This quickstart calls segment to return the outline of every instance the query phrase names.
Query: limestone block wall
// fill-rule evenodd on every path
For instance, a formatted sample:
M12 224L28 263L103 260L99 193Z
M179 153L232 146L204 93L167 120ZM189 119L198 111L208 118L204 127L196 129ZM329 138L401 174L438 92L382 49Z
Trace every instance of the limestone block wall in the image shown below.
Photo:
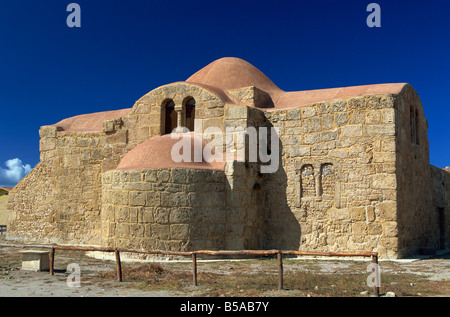
M373 95L342 99L278 111L265 111L265 115L270 124L279 130L281 146L280 157L281 166L277 173L264 175L264 187L271 238L269 248L297 248L301 250L336 251L369 251L376 250L384 257L395 257L398 249L398 236L396 218L397 205L395 96L377 96Z
M229 250L262 249L266 245L267 233L267 222L264 202L262 177L259 172L259 167L257 163L239 162L234 161L226 163L225 173L227 181L226 192L226 204L227 208L226 217L226 225L225 248Z
M57 180L54 176L53 170L56 166L57 160L38 163L33 170L22 179L10 192L8 206L8 224L7 239L30 243L32 242L45 243L58 243L64 240L64 236L68 234L59 230L61 229L57 222L57 214L60 204L56 199L59 194Z
M225 249L226 223L226 184L224 172L220 171L173 168L164 169L129 171L112 170L103 174L102 178L103 188L101 221L102 219L102 237L104 246L154 250L172 250L181 251L197 249Z
M263 248L266 231L264 231L265 219L262 191L257 166L238 162L227 163L226 171L214 171L176 168L134 171L126 171L112 170L103 174L102 229L103 244L112 247L132 248L152 250L158 249L180 251L207 249L217 250L224 249L230 250L257 249Z
M437 249L450 249L450 172L441 169L434 166L430 166L431 180L431 184L432 206L430 210L431 220L433 217L436 224L436 229Z
M10 227L8 234L8 239L21 240L26 242L35 241L42 243L50 243L99 245L101 228L100 215L101 203L101 173L105 170L115 167L121 156L115 152L115 147L124 147L126 140L112 139L106 133L86 133L57 131L57 127L42 127L40 131L41 139L40 143L41 161L16 187L12 192L9 207L10 213L9 217Z
M2 194L4 195L0 195L0 225L7 225L8 220L7 213L8 195L9 194Z
M202 128L198 127L197 133L203 132L206 128L211 126L223 129L224 103L220 97L205 89L199 86L185 83L174 83L157 88L145 95L136 102L128 116L123 119L123 130L128 130L128 143L133 147L152 137L164 134L165 126L165 106L168 100L173 100L175 104L175 110L180 112L179 120L179 124L184 127L186 126L185 119L185 104L189 99L194 98L195 102L195 118L202 121ZM112 133L113 122L105 123L110 127Z
M398 197L397 216L399 243L399 256L406 256L417 252L419 248L436 248L438 243L437 231L438 232L436 212L432 206L430 186L429 144L427 136L428 126L419 96L412 87L406 86L398 96L396 102L395 111L397 126L397 137L396 141L397 153L397 164L396 162Z
M261 110L243 105L226 105L223 126L223 131L224 135L223 142L223 153L230 154L229 151L234 151L233 159L242 162L260 163L258 151L259 147L259 139L260 127L264 127L268 129L268 137L270 141L270 124L265 118L263 113ZM257 160L250 160L250 152L254 153Z

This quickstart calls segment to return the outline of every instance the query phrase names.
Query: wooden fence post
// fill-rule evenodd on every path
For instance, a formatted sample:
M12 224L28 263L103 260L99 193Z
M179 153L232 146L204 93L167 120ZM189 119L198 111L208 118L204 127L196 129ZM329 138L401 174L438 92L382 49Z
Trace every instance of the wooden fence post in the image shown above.
M193 282L194 286L196 286L198 285L197 280L197 257L195 252L192 253L193 269Z
M122 282L122 270L121 265L120 254L118 249L115 249L116 265L117 278L119 282Z
M375 263L376 265L375 274L374 293L376 297L379 297L380 295L380 283L381 285L380 277L378 259L378 255L373 255L372 258L372 263Z
M54 268L55 252L55 248L53 247L51 248L50 257L50 265L49 272L50 270L50 275L54 275Z
M283 289L283 267L282 256L282 252L278 250L277 255L278 273L278 289L281 290Z

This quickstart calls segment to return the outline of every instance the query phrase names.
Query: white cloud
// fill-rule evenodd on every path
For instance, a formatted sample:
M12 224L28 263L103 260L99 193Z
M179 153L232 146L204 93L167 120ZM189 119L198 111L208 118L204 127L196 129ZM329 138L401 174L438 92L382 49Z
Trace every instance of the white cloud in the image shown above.
M0 168L0 186L10 187L14 187L20 180L32 170L32 167L28 164L24 165L20 159L16 158L5 161L6 169L1 167Z

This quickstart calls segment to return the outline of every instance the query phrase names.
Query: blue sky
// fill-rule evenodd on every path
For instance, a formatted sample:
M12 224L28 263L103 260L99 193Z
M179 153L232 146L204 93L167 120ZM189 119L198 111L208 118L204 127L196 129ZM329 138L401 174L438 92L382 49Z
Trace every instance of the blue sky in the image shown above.
M400 82L409 82L420 95L429 125L430 163L439 167L450 165L450 102L448 96L450 85L450 0L409 1L402 0L388 1L338 0L257 1L233 0L226 1L120 0L0 0L0 106L3 114L0 126L2 141L0 153L0 185L14 185L17 175L22 176L39 162L39 127L74 115L132 107L136 100L156 87L172 82L186 79L192 74L216 59L227 56L243 58L261 70L283 90L292 91L370 84ZM381 28L369 28L366 23L367 16L366 7L374 1L381 6ZM81 6L81 28L70 28L66 25L67 7L73 1Z

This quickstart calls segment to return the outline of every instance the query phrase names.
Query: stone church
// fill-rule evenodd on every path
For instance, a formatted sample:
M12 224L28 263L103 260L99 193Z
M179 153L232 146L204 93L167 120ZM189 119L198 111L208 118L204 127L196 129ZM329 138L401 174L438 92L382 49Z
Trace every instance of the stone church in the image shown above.
M430 165L426 118L418 93L408 84L384 84L306 91L284 92L254 66L239 58L222 58L211 63L185 80L158 87L137 100L132 108L76 116L40 128L40 162L9 194L7 239L29 243L50 243L72 245L89 245L154 250L216 250L273 249L319 251L377 251L382 258L403 258L425 250L437 250L450 247L450 173ZM223 143L206 130L212 127L224 131L231 126L246 131L253 126L259 135L270 128L277 141L275 149L272 143L259 140L257 145L279 163L272 173L261 172L266 163L262 160L248 160L252 138L247 136L243 145L244 159L211 160L203 153L219 153L225 145L236 144L237 133ZM173 151L180 137L185 137L202 150L198 160L174 160Z

